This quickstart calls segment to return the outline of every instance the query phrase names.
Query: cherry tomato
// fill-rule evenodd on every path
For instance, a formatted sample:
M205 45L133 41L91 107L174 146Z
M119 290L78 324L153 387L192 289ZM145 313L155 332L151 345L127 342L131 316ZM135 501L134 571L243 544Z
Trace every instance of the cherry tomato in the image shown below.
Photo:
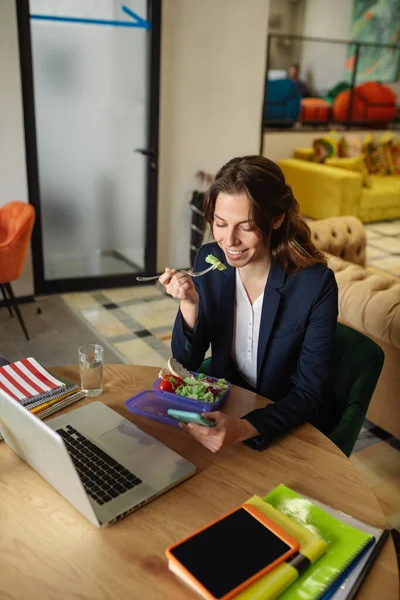
M171 382L167 379L163 378L159 385L158 386L159 389L163 391L170 392L174 393L174 388Z
M159 389L173 393L175 392L175 391L179 386L184 384L184 381L178 377L171 375L164 375L158 387Z

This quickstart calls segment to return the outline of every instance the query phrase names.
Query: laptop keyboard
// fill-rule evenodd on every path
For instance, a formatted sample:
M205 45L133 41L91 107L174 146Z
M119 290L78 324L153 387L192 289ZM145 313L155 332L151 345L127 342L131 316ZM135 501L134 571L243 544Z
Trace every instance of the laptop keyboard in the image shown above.
M129 490L142 483L140 479L110 456L79 432L71 425L67 425L56 430L58 434L62 437L81 480L88 495L100 505L107 503Z

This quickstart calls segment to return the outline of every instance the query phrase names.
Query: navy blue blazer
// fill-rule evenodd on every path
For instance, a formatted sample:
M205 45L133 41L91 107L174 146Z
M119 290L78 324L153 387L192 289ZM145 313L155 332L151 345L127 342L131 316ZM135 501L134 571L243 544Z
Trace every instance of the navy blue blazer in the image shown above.
M257 393L275 402L245 415L261 435L248 443L256 449L262 449L269 441L293 427L309 421L324 431L332 409L332 372L331 367L338 309L338 297L337 286L333 272L322 264L304 268L293 274L286 274L276 262L272 262L264 293L257 356ZM211 375L235 381L234 366L231 356L234 322L235 294L235 268L228 266L225 271L216 270L194 280L200 298L198 319L194 329L190 332L184 331L182 315L179 310L172 334L172 351L175 358L190 370L195 370L202 362L210 343L212 351ZM204 246L199 250L194 263L194 271L206 268L205 258L210 252L226 265L225 254L215 242Z

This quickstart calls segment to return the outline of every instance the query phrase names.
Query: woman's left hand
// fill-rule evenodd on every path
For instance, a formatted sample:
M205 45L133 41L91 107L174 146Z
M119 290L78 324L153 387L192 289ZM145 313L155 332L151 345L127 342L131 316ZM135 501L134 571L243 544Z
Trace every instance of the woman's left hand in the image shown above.
M202 413L202 416L216 423L215 427L209 427L191 423L187 425L180 424L181 428L191 434L195 439L212 452L216 452L224 446L231 445L237 442L243 441L260 434L250 422L245 419L240 419L231 417L224 413L217 411L215 412L208 412Z

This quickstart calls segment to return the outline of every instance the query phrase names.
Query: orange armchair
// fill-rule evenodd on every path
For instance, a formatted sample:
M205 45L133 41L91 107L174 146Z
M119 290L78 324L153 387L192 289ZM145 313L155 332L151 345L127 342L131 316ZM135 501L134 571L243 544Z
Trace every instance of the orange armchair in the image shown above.
M11 286L9 282L17 280L22 272L26 258L35 218L35 212L32 205L23 202L13 201L0 208L0 288L11 317L13 315L12 308L14 310L27 340L29 340L29 336L23 320Z

